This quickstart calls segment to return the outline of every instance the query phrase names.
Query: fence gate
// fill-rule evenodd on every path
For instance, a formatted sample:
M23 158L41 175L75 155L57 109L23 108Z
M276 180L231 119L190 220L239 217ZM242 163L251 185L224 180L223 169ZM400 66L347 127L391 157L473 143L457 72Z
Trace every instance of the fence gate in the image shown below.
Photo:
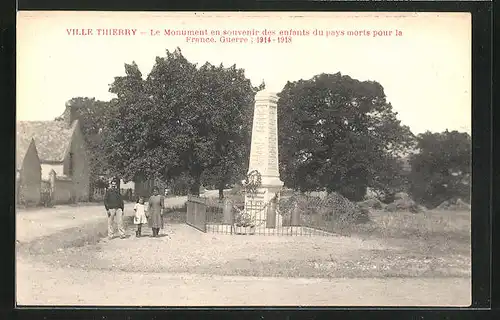
M206 232L206 202L205 204L206 199L204 198L188 195L187 203L186 206L187 206L186 221L187 224L203 232Z
M314 210L298 210L299 208L280 210L276 200L271 200L267 203L260 200L251 200L247 199L245 204L244 202L236 203L229 200L220 201L216 199L205 199L206 232L223 234L246 235L293 236L333 236L330 223L324 215Z

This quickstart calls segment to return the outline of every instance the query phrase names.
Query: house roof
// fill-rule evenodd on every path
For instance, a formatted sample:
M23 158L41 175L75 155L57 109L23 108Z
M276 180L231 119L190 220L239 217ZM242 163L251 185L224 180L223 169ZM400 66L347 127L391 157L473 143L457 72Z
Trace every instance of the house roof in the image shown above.
M74 121L72 125L68 126L68 122L61 120L56 120L54 121L19 121L16 123L17 127L16 137L21 141L34 139L40 160L42 162L46 161L63 162L70 145L73 133L78 124L78 121Z
M32 143L33 139L27 138L17 135L16 138L16 168L17 170L21 169L23 162L31 143Z

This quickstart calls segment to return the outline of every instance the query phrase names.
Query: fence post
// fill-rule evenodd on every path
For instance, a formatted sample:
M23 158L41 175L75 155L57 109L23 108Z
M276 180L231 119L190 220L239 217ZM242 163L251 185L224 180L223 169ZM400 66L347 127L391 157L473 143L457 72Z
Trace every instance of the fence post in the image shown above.
M276 213L277 215L276 208L276 199L272 199L269 203L267 209L267 215L266 224L266 228L275 228L276 226Z
M201 225L202 223L202 231L205 232L206 232L207 228L207 219L206 214L207 208L206 199L204 199L200 206L202 209L200 213L201 213L200 220Z
M193 202L193 226L196 227L198 226L198 211L200 210L199 207L198 202L194 201Z
M232 224L233 218L233 214L232 201L229 199L224 199L223 214L223 223L226 224Z
M291 216L291 226L300 226L300 210L298 206L296 205L292 211Z
M193 227L196 227L196 222L197 210L197 206L194 198L192 197L190 197L191 205L191 213L190 217L191 219L191 223Z
M190 199L189 204L189 222L193 227L194 225L194 217L195 213L194 202L193 204L192 199Z
M190 200L189 196L187 197L186 210L186 221L188 225L190 225L192 224L191 217L192 213L191 204L192 204Z

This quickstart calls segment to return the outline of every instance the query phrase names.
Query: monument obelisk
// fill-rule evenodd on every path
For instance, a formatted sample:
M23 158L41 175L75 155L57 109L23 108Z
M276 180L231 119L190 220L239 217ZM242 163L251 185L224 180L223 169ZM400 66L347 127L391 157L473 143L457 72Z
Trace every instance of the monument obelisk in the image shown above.
M277 95L265 89L256 93L253 120L249 166L249 173L255 170L259 172L261 176L261 185L256 195L245 195L245 210L251 214L258 227L262 227L265 223L266 217L265 206L275 197L276 193L282 189L283 183L280 178L278 163L278 138L277 115ZM281 219L277 217L277 226L281 226ZM262 208L260 209L256 204L261 204Z

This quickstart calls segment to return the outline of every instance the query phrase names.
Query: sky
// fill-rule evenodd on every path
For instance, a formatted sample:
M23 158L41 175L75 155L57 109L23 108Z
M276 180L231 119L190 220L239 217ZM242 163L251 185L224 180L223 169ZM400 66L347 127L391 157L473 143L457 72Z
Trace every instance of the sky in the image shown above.
M74 97L93 97L100 100L108 100L114 97L108 90L115 77L124 75L124 64L136 61L145 78L150 71L157 56L165 57L167 49L173 51L178 46L189 61L202 65L207 61L215 65L236 66L245 70L245 74L256 87L264 80L268 90L279 92L287 82L310 78L321 73L341 73L361 81L370 80L379 82L384 88L387 99L398 114L398 118L416 134L428 131L460 130L471 133L471 21L468 13L280 13L193 13L19 12L17 31L17 120L52 120L64 111L65 102ZM185 36L165 36L164 29L179 30L207 30L209 38L211 32L253 30L262 31L309 31L309 36L292 35L290 43L255 43L257 39L253 37L254 43L221 43L220 36L214 35L215 43L188 43ZM136 29L136 36L109 36L97 35L97 29ZM71 35L71 29L92 30L92 35ZM374 31L381 32L392 31L391 35L373 37ZM160 35L151 36L151 30L160 30ZM314 30L323 31L323 35L313 35ZM358 36L348 33L358 31ZM402 31L397 37L396 30Z

